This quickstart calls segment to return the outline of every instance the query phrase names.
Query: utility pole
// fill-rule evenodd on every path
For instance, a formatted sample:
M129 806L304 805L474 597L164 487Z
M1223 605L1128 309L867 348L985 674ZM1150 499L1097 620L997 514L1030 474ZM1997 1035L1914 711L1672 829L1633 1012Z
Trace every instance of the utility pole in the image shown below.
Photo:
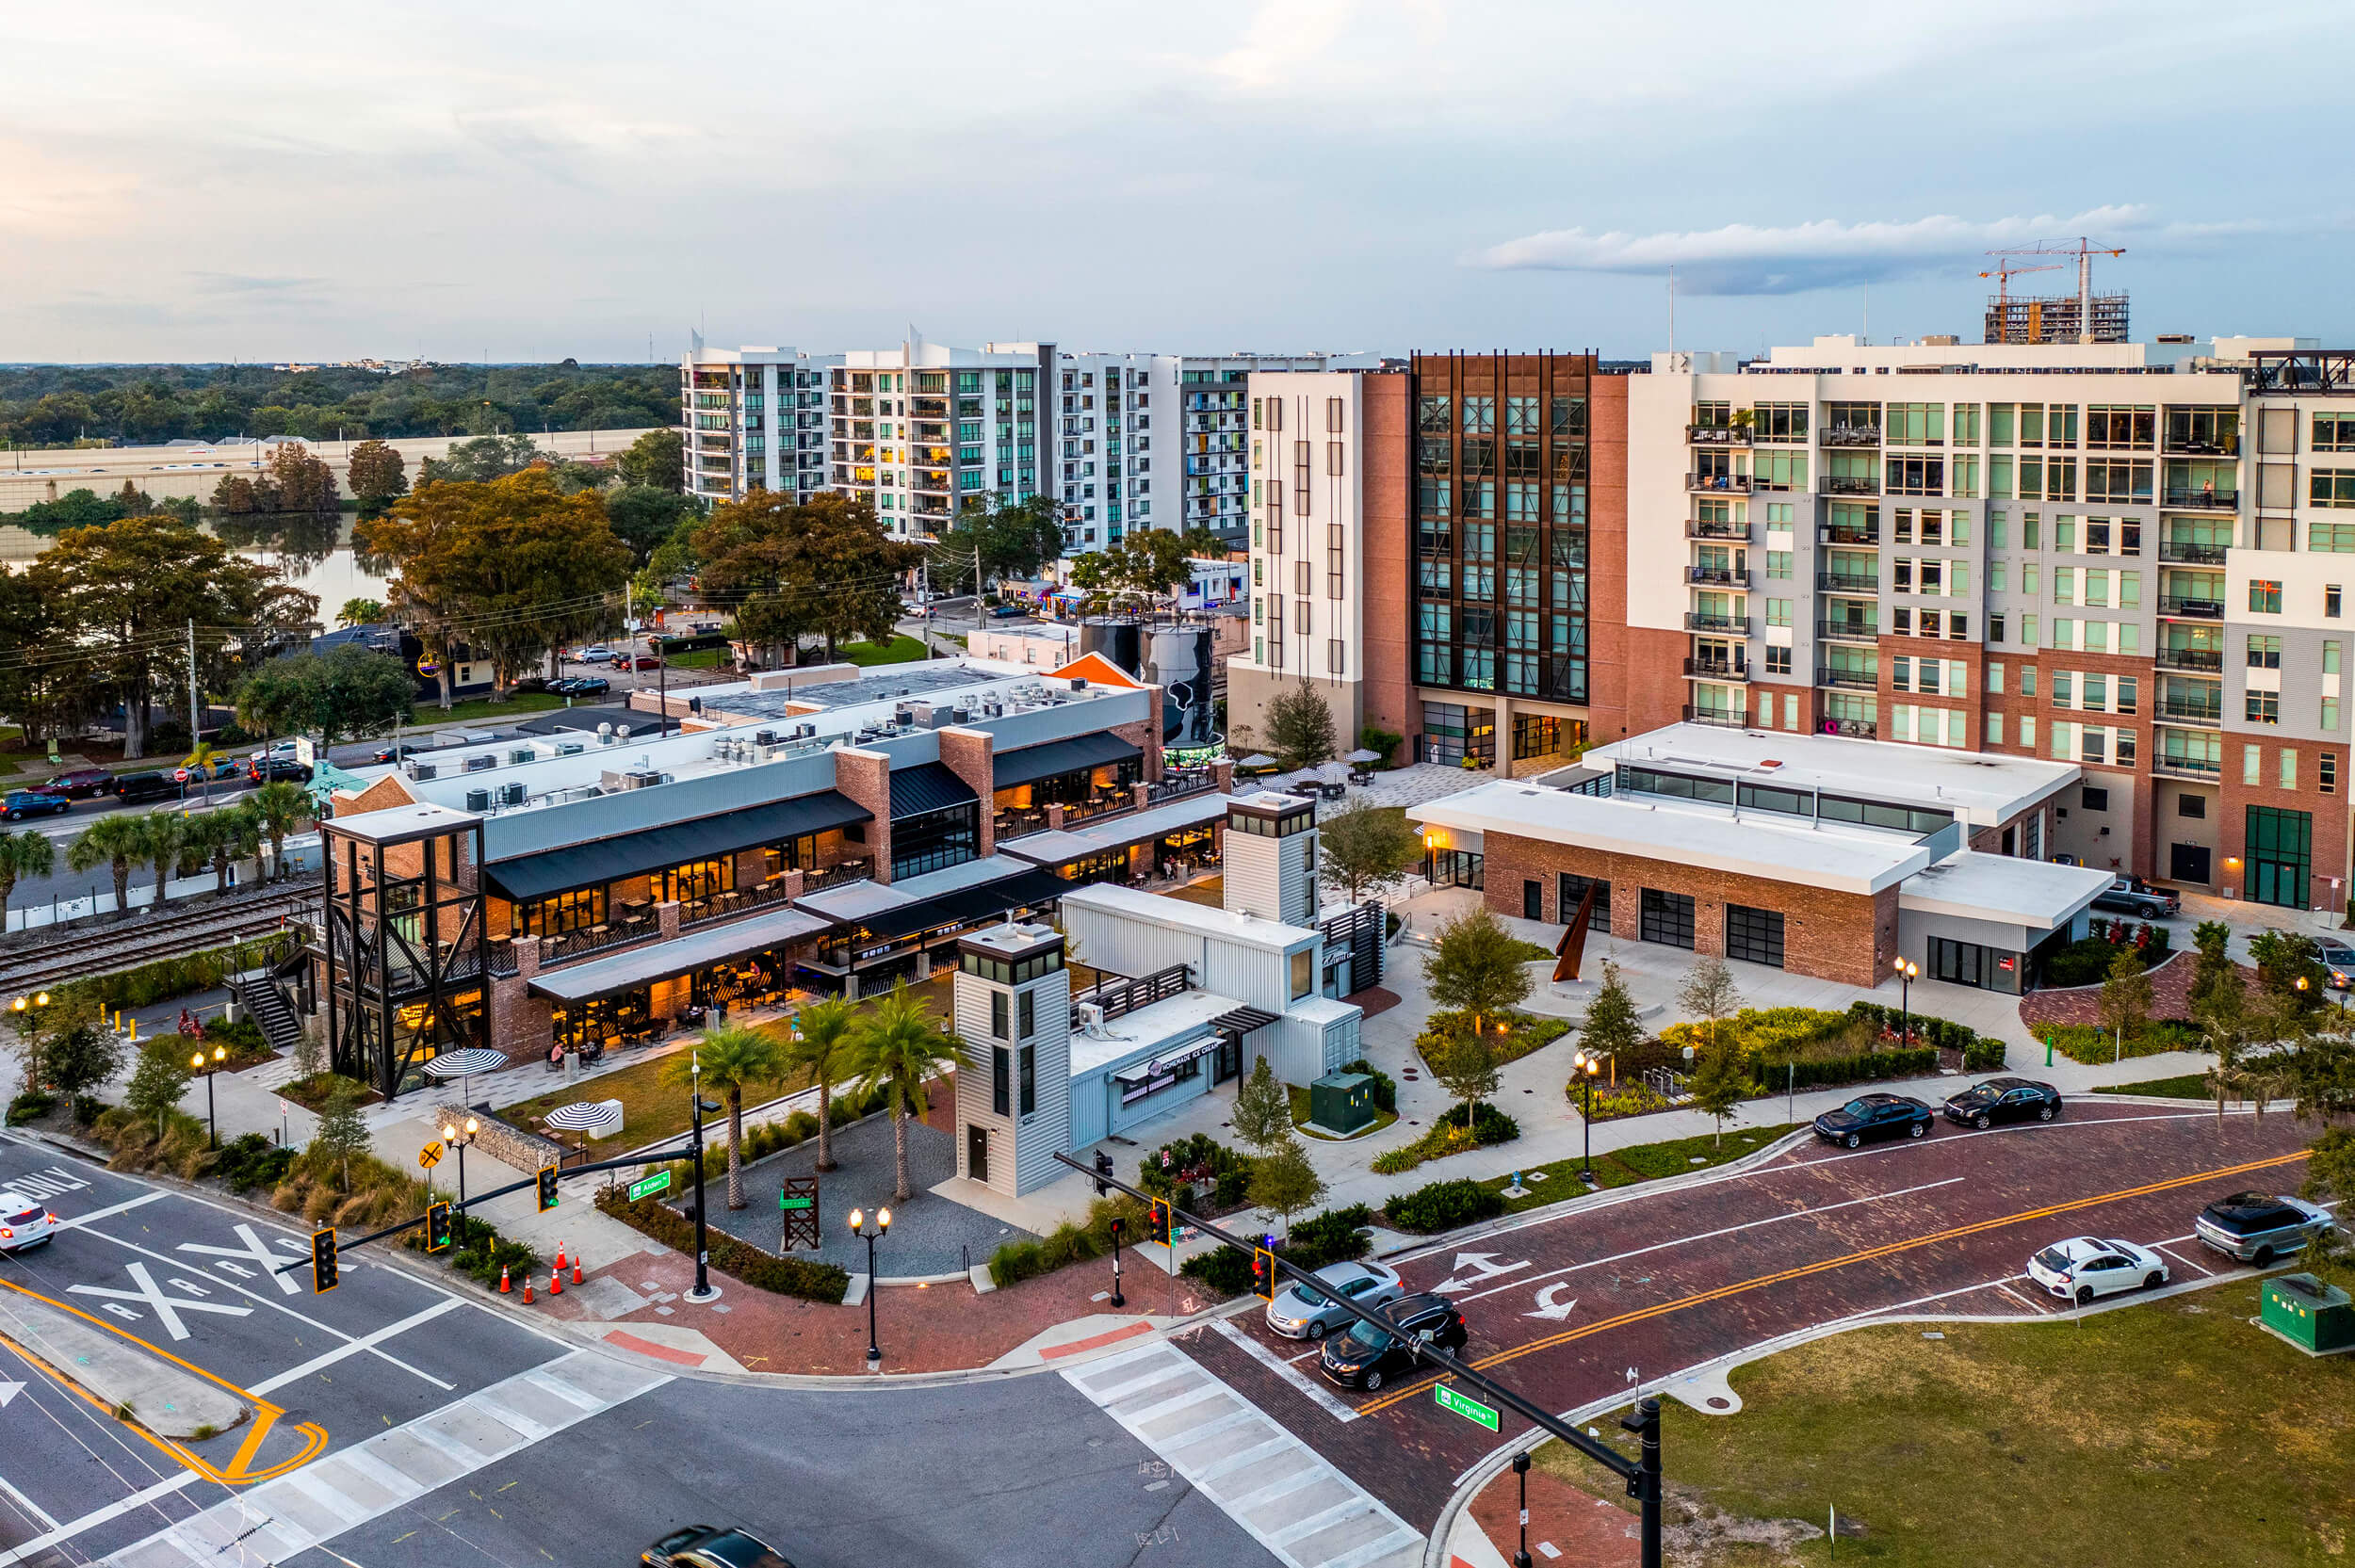
M201 724L199 681L192 616L187 622L187 651L188 682L190 738L190 756L197 754L201 742ZM208 764L199 764L202 773L201 801L209 804L209 782L211 769Z

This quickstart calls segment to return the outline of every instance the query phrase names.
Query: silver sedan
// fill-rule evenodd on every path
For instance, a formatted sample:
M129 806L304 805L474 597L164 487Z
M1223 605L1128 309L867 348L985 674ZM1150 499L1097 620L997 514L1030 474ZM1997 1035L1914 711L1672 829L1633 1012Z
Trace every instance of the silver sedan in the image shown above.
M1330 1265L1315 1272L1317 1288L1296 1283L1276 1295L1266 1308L1266 1322L1273 1332L1285 1337L1318 1340L1333 1330L1346 1327L1356 1319L1334 1298L1343 1298L1362 1307L1371 1307L1398 1299L1405 1293L1402 1280L1396 1272L1377 1263L1346 1262Z

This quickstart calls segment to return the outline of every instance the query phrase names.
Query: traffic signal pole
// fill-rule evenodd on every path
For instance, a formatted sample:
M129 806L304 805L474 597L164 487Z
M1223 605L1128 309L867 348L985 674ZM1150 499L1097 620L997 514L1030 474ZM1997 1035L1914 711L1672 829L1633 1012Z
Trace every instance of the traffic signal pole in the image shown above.
M1637 1401L1635 1414L1621 1420L1621 1427L1641 1440L1641 1456L1633 1461L1432 1343L1416 1342L1411 1353L1513 1412L1623 1479L1627 1495L1639 1502L1641 1568L1662 1568L1663 1473L1658 1397L1647 1395ZM1111 1175L1099 1165L1087 1165L1059 1151L1054 1159L1149 1205L1159 1204L1171 1216L1173 1227L1178 1219L1222 1243L1250 1253L1263 1251L1252 1241L1233 1235ZM1327 1299L1357 1320L1386 1331L1396 1327L1351 1299L1335 1294ZM1271 1253L1272 1271L1295 1284L1315 1285L1315 1276Z

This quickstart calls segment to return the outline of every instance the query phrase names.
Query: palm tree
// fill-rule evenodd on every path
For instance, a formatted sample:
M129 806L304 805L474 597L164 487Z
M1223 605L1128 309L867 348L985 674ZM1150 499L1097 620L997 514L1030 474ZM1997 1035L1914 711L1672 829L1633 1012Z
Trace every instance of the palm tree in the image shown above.
M216 897L227 895L229 876L233 862L258 852L260 831L253 815L241 804L209 812L189 818L190 846L210 861L216 876Z
M856 1010L847 1002L832 998L805 1008L795 1020L795 1034L784 1047L789 1064L806 1069L820 1091L818 1116L819 1155L817 1168L821 1172L837 1169L831 1153L831 1107L833 1085L856 1072L854 1031Z
M75 871L89 871L104 864L111 868L119 918L129 914L128 894L131 869L135 861L144 859L145 833L140 820L131 815L119 813L96 818L73 839L67 849L67 865Z
M928 1005L912 994L903 979L863 1012L853 1031L864 1075L859 1086L863 1093L884 1089L892 1122L895 1148L895 1199L905 1203L912 1195L908 1163L906 1116L929 1114L924 1085L944 1066L954 1064L959 1043L954 1035L942 1029Z
M157 811L139 820L141 858L153 865L155 873L154 909L160 912L165 902L167 886L184 854L189 850L194 834L188 819L175 811Z
M727 1025L706 1032L687 1058L672 1058L664 1070L667 1081L695 1091L699 1078L725 1091L728 1118L728 1207L739 1210L746 1206L741 1172L743 1092L748 1086L780 1081L789 1067L782 1043L763 1029L742 1025Z
M20 880L49 875L55 865L55 846L49 838L37 831L26 829L13 832L0 832L0 929L4 929L8 900Z
M268 839L270 850L270 876L273 881L284 874L283 850L284 838L315 816L309 796L298 785L283 779L266 784L252 793L242 805L252 812L262 835Z

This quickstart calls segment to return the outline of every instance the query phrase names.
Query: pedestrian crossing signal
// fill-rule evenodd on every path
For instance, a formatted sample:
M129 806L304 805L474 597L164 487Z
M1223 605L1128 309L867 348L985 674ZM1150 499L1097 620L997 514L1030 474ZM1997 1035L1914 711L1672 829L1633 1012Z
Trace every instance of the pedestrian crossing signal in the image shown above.
M312 1257L315 1293L324 1293L337 1287L338 1278L337 1236L333 1227L316 1231L312 1239Z
M558 1168L553 1164L539 1169L537 1179L537 1190L538 1207L543 1212L555 1208L559 1203L557 1185Z
M1168 1204L1160 1200L1153 1200L1149 1202L1148 1235L1154 1243L1167 1245L1171 1240L1171 1209Z
M430 1204L425 1215L425 1251L433 1253L447 1249L451 1241L449 1204L446 1203Z
M1266 1248L1254 1249L1252 1263L1253 1293L1261 1299L1272 1301L1275 1293L1275 1272L1274 1255Z

